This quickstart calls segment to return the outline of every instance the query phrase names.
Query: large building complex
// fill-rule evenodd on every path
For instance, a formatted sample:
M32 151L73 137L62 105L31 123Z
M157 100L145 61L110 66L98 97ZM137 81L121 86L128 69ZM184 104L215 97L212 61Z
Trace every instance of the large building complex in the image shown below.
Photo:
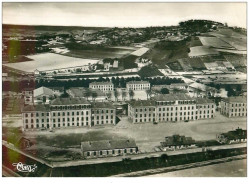
M89 88L94 89L98 89L104 92L111 91L115 90L114 89L114 84L111 82L93 82L89 84Z
M195 99L183 94L172 95L171 93L166 95L160 95L156 96L151 100L147 100L133 101L129 102L128 107L128 117L133 123L156 122L178 121L195 120L211 118L215 117L215 103L209 99L199 98Z
M221 102L221 114L222 114L228 117L243 117L247 116L247 97L245 96L237 96L235 97L231 97L222 99Z
M116 125L116 111L114 107L109 103L103 103L100 105L96 103L91 103L84 99L80 98L58 98L51 101L50 105L29 105L23 108L22 112L23 126L23 130L32 130L49 129L71 127L76 127L97 125L104 124L111 124Z
M126 83L126 87L128 91L131 90L137 91L144 90L149 90L150 88L150 83L146 81L131 81Z

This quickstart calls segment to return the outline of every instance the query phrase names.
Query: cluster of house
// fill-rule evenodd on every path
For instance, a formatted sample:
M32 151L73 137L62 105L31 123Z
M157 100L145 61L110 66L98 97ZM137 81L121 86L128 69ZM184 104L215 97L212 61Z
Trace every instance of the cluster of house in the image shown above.
M240 128L235 129L237 130L226 132L228 133L222 133L217 135L216 138L218 142L224 144L241 143L246 143L247 141L247 130L244 130Z
M160 147L162 151L175 150L182 149L186 149L195 148L196 146L196 141L190 137L181 136L176 134L177 135L169 136L165 137L165 140L162 142L160 142Z
M173 122L180 121L204 119L214 118L215 114L215 104L213 101L206 98L192 98L184 94L168 94L162 95L163 94L155 96L150 100L146 100L130 101L128 104L128 118L134 123L158 122L162 122L173 121Z

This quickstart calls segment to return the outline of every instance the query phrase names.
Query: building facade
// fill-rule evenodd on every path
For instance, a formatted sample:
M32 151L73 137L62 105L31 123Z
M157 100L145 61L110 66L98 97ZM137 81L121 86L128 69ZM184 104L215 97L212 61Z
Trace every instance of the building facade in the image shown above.
M144 90L149 90L150 88L150 83L146 81L131 81L126 83L126 87L128 91L131 90L137 91Z
M114 89L114 84L111 82L93 82L89 84L89 88L94 89L98 89L104 92L113 91Z
M247 97L245 96L238 96L234 97L231 97L222 99L220 104L221 108L221 114L230 118L231 117L246 117L247 115Z
M116 125L116 111L114 107L109 103L102 104L100 105L91 103L84 99L80 98L58 98L51 101L50 105L29 105L23 108L22 112L23 126L23 130L37 130L54 129L72 127L79 127L97 125L109 124ZM95 112L98 113L100 114L95 114Z
M109 156L120 156L130 154L135 154L138 152L138 148L134 140L101 140L103 141L99 141L83 142L81 144L81 148L83 157L88 158L111 157Z
M208 99L202 98L195 99L183 94L179 94L175 95L171 94L161 95L156 96L151 100L147 100L133 101L129 102L128 107L128 118L134 123L157 122L167 122L172 121L170 122L184 121L204 119L210 118L214 118L215 114L215 103Z

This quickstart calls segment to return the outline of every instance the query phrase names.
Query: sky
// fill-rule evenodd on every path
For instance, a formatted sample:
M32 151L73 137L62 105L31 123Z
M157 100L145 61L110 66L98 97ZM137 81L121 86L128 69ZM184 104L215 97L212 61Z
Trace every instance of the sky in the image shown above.
M44 25L71 26L121 27L135 27L158 26L164 26L177 25L180 21L184 21L190 19L206 19L226 23L230 26L246 27L246 3L47 3L23 3L2 3L3 24Z

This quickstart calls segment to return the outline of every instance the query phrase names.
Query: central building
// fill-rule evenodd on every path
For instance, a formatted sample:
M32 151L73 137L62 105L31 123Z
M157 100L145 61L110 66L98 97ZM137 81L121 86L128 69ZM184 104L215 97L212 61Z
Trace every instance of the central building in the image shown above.
M147 100L133 101L129 102L128 107L128 118L134 123L157 122L165 122L169 121L174 122L179 121L194 120L212 118L215 116L215 103L209 99L203 98L197 98L195 99L183 94L172 95L171 93L166 95L160 95L156 96L151 100Z

